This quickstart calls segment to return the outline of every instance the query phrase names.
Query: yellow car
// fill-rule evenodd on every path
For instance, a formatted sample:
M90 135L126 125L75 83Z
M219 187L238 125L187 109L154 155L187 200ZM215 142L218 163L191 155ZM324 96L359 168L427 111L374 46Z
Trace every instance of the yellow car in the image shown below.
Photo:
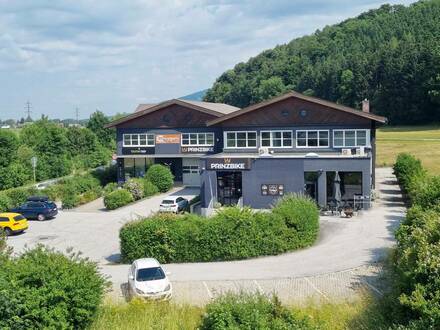
M27 229L28 229L28 224L27 220L23 215L16 213L0 213L0 230L4 231L7 236L9 236L16 233L20 233Z

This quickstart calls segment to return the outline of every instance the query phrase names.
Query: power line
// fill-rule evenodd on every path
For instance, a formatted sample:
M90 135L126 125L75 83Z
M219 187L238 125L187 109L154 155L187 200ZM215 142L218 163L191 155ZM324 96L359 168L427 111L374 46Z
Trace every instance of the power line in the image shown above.
M31 110L32 106L29 100L28 100L25 105L25 113L27 114L27 118L31 118L31 114L32 112Z
M75 111L76 121L78 125L79 123L79 109L80 108L76 107Z

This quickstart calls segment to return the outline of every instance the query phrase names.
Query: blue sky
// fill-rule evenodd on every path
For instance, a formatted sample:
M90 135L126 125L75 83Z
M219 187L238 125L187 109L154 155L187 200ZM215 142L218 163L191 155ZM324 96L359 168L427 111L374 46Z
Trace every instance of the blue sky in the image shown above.
M387 3L410 4L409 0L393 1L359 0L355 1L327 0L246 0L242 1L224 0L135 0L127 1L105 0L86 1L0 0L0 119L24 117L24 103L28 100L32 103L33 117L40 117L42 112L52 118L72 118L78 106L81 118L85 118L97 108L108 114L133 111L137 103L150 103L181 96L209 87L222 72L268 48L285 43L296 37L311 33L317 29Z

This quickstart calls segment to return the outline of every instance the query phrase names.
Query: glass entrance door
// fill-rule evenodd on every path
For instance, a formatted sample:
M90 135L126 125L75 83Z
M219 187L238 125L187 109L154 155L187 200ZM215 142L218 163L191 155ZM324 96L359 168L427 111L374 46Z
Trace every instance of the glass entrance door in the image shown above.
M242 195L242 172L218 172L217 175L218 197L217 195L218 202L222 205L229 206L237 204Z

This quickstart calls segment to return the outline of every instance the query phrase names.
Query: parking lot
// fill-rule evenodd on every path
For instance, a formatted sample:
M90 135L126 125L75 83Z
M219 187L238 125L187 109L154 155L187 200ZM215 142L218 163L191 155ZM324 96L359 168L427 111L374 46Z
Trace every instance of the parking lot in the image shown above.
M257 289L266 293L276 292L285 300L320 297L351 297L355 288L363 287L380 291L375 283L380 268L377 263L384 259L394 244L394 231L405 214L405 209L397 183L391 169L377 169L378 190L379 198L372 209L350 219L328 216L321 217L321 230L319 240L313 247L280 255L237 261L201 263L171 264L164 267L172 273L170 277L175 287L175 300L200 304L229 288L235 290L246 288L253 290ZM45 222L31 222L29 230L22 235L11 237L8 242L19 253L24 247L42 243L62 251L70 247L99 263L103 273L109 276L114 285L113 297L122 297L124 284L127 280L128 266L117 264L119 257L119 229L124 223L157 211L160 202L165 195L159 195L135 204L110 212L99 211L95 212L61 212L56 219ZM177 187L170 194L181 194L188 197L195 191L180 191Z

